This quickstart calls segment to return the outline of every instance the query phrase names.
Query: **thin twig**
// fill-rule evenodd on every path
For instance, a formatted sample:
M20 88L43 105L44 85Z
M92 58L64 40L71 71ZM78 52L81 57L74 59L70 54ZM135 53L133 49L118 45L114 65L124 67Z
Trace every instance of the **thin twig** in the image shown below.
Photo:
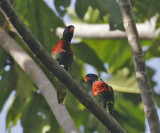
M140 42L139 36L137 30L133 16L132 10L131 7L130 0L119 0L119 4L123 20L124 25L128 39L128 41L130 45L134 62L135 69L136 73L136 75L140 90L143 104L144 104L144 111L148 121L151 133L156 133L160 132L160 125L158 116L154 100L150 83L147 70L146 68L144 55L142 49Z
M0 0L0 4L1 10L6 17L14 27L20 36L28 46L30 49L45 67L55 76L59 79L74 96L89 110L112 132L115 133L122 133L126 132L124 130L116 120L106 112L106 110L102 107L79 85L75 79L73 79L71 75L69 75L67 71L66 71L54 60L53 59L43 47L39 42L33 35L29 29L25 26L23 22L18 15L14 9L11 5L8 0Z

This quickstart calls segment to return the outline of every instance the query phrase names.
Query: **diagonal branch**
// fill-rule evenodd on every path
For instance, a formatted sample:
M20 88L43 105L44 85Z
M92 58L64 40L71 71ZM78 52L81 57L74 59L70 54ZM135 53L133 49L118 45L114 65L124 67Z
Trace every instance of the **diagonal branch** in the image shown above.
M140 42L139 36L137 30L133 16L132 10L131 7L130 0L119 0L119 4L123 20L124 25L128 39L128 41L130 45L134 62L135 69L136 73L136 75L140 90L143 104L144 104L144 111L148 121L151 133L158 133L160 130L160 125L156 108L152 92L152 90L149 79L147 70L146 69L144 54L143 55L142 48Z
M44 97L49 105L55 116L60 126L61 126L65 133L78 133L78 130L73 121L65 106L62 106L58 104L56 96L56 91L53 85L52 84L40 68L32 59L16 42L0 27L0 44L13 58L19 65L30 77L33 81L38 87L40 89L41 93ZM60 117L63 115L65 117Z
M61 66L57 64L55 60L53 60L51 56L48 53L42 46L39 42L33 35L30 30L26 27L14 9L8 1L9 0L0 0L0 4L1 10L9 21L10 21L17 31L20 36L26 43L30 49L45 67L55 76L59 79L74 96L89 110L112 132L115 133L122 133L126 132L124 130L116 120L106 112L104 108L102 107L78 84L75 79L72 78Z

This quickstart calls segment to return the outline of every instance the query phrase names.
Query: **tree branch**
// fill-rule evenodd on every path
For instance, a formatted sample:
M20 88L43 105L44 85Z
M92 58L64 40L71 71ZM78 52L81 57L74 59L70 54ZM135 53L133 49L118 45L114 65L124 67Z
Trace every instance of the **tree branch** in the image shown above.
M73 79L71 75L69 75L67 71L66 71L54 60L42 46L39 42L33 35L30 30L26 27L14 9L8 1L9 0L0 0L0 4L1 10L14 27L20 36L26 43L30 49L41 62L47 69L63 83L66 87L79 101L99 119L110 131L114 133L122 133L126 132L124 130L116 120L106 112L106 110L100 105L77 83L75 79Z
M127 37L125 32L118 30L110 31L110 27L109 24L80 24L66 23L66 25L70 25L70 24L75 26L76 28L74 33L74 37L85 38L103 39L109 39L120 38L125 39ZM141 39L153 39L157 37L160 33L160 29L155 30L156 20L156 16L155 16L149 21L144 22L146 23L141 23L137 24L137 27L139 35ZM65 28L58 27L56 30L56 32L58 36L62 36L64 29ZM90 30L85 30L88 29Z
M0 44L12 57L17 63L30 77L40 90L42 95L43 95L49 105L57 120L60 126L61 126L65 133L78 133L78 130L73 121L65 106L63 106L59 105L57 101L56 94L57 93L53 85L52 84L40 68L32 59L16 42L0 27Z
M148 75L146 68L144 55L142 51L142 47L141 46L139 37L135 23L131 7L130 0L119 0L119 5L121 12L123 20L124 25L128 39L128 41L130 45L134 62L135 69L136 73L136 75L140 90L143 104L144 104L144 111L148 121L151 133L158 133L160 130L160 125L158 116L154 100L150 83Z

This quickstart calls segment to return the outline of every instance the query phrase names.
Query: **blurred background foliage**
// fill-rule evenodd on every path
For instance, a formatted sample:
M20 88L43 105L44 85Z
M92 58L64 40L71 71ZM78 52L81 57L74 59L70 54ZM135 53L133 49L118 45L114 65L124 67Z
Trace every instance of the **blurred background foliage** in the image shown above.
M86 65L88 64L94 67L98 75L110 84L115 90L115 107L116 113L115 117L126 130L128 133L137 133L144 132L145 128L145 118L138 86L136 80L133 62L130 48L127 39L91 39L75 38L74 42L71 46L74 54L74 62L72 66L72 74L77 81L81 82L86 73ZM64 21L69 21L75 23L106 24L107 22L110 26L110 30L114 30L118 29L123 30L122 20L118 4L115 0L52 0L11 0L11 1L19 15L24 22L48 51L50 53L53 46L57 43L60 38L56 34L56 29L59 27L65 27ZM45 126L49 124L48 133L54 133L63 132L61 128L58 124L55 118L45 100L39 92L37 87L19 66L13 60L11 56L1 47L0 48L0 111L2 111L3 107L11 92L16 91L11 105L8 110L6 121L6 125L9 130L16 125L20 118L24 133L40 133ZM82 133L91 133L95 131L102 133L106 132L106 130L102 124L74 97L68 91L66 105L75 123ZM131 0L133 8L134 15L136 22L141 23L160 13L158 2L158 0L149 1L151 0L137 1ZM142 46L146 48L144 52L147 60L160 56L160 50L159 48L160 38L158 37L152 40L146 40L148 39L141 40ZM12 33L11 36L33 57L33 56L25 45L17 35ZM12 27L6 22L4 17L0 13L1 25L10 33ZM44 67L39 64L37 60L33 58L42 69L55 86L55 80ZM148 68L149 75L151 79L155 72L150 68ZM157 104L159 106L158 102L160 98L158 94L154 93ZM159 28L160 24L160 19L158 15L156 28ZM152 88L157 84L151 80ZM50 5L45 4L50 2ZM54 10L49 7L54 7ZM150 7L148 10L148 4Z

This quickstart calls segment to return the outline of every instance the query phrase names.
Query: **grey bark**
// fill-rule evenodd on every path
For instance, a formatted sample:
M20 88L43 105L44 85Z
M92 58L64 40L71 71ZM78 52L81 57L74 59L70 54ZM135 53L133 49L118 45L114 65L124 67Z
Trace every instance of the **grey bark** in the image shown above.
M65 106L59 105L57 101L57 96L55 88L43 72L40 68L25 51L4 31L2 27L0 27L0 44L12 57L23 70L29 75L32 80L37 86L40 90L41 94L43 95L50 107L60 126L61 126L65 133L77 133L79 132L70 115Z
M159 133L160 131L160 124L156 108L155 103L152 92L152 90L149 79L147 70L146 69L144 54L143 55L142 48L140 42L139 36L137 30L133 16L132 10L131 7L130 0L119 0L119 5L121 12L123 20L124 25L126 32L129 44L130 44L131 49L134 63L136 74L137 79L139 86L141 94L142 101L144 105L144 111L148 121L151 133Z

